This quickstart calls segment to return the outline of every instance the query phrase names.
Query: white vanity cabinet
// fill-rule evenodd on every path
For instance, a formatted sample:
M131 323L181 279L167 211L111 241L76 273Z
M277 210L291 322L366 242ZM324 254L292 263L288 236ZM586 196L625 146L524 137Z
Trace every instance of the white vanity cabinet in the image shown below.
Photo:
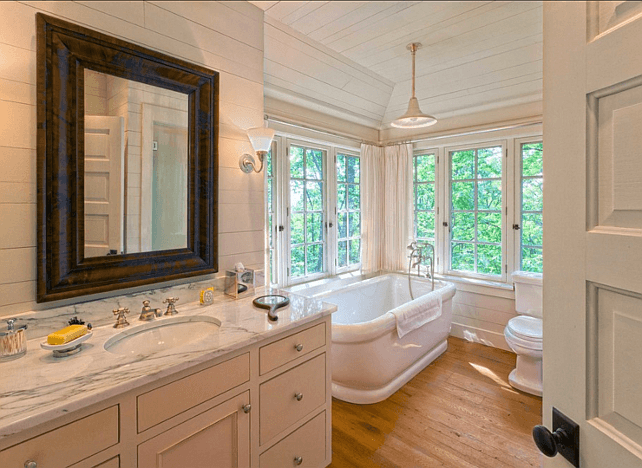
M273 468L296 467L323 468L331 463L331 428L330 319L329 315L245 347L64 416L0 441L0 468L23 468L26 461L33 461L31 468L232 468Z
M242 394L216 406L143 443L138 446L138 466L148 468L183 468L188 467L197 468L202 467L233 468L250 466L250 414L242 409L249 399L249 390Z

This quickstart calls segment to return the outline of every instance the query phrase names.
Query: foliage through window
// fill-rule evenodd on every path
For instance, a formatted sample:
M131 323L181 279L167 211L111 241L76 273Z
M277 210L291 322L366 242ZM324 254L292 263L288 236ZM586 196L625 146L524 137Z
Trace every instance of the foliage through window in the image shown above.
M521 270L533 272L542 272L542 255L543 219L542 213L543 207L543 163L542 159L543 151L542 142L521 144L521 221L520 225L521 255Z
M290 145L289 157L290 165L290 277L296 278L324 272L325 237L324 232L324 182L325 178L324 163L325 152L321 150L294 145Z
M470 272L484 275L501 276L503 263L502 252L502 160L503 150L502 145L484 148L470 149L450 152L450 196L451 206L450 258L451 271Z
M359 264L361 260L361 211L360 188L360 161L359 157L338 153L336 165L337 189L337 264L339 268L347 267Z
M436 157L434 153L428 153L415 155L413 159L413 183L414 205L414 229L415 239L435 245L435 177Z
M267 213L268 248L268 258L270 274L270 284L276 283L275 245L275 238L274 225L275 215L274 192L275 185L274 182L274 174L273 146L265 157L267 184Z

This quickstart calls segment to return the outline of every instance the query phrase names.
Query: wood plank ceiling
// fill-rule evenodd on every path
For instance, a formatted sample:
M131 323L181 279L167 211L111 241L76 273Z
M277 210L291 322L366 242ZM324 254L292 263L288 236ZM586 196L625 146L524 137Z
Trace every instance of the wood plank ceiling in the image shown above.
M411 42L420 42L424 45L417 53L417 94L422 110L441 119L542 100L542 1L490 1L442 2L434 1L356 2L334 1L261 1L253 3L266 11L265 78L266 96L276 89L280 98L290 92L298 96L302 103L304 96L315 102L333 106L355 115L356 120L373 127L384 128L406 109L411 90L411 61L406 45ZM320 66L320 55L342 63L330 73L313 71ZM285 50L298 42L300 54L294 54ZM346 73L353 75L350 79L337 82L337 77ZM364 86L374 87L370 93ZM280 34L279 44L273 43ZM307 76L303 81L298 73Z

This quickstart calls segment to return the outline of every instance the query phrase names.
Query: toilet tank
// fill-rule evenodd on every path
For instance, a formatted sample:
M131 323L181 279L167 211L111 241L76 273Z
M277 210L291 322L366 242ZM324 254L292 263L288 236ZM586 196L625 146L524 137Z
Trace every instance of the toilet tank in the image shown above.
M522 271L515 271L512 276L515 287L515 304L516 312L521 315L527 315L539 318L542 318L543 288L542 286L543 280L542 274Z

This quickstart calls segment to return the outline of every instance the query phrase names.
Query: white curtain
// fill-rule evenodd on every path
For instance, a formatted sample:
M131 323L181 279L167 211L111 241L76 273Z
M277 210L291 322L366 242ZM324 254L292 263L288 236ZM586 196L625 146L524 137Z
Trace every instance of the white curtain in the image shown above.
M361 261L361 269L363 273L375 272L381 269L384 245L384 232L382 228L384 220L384 148L377 146L362 144L360 156L361 166L361 240L362 244Z
M362 144L361 152L362 254L362 273L369 273L381 270L405 270L407 266L407 245L411 242L412 230L412 144L404 144L384 147Z
M385 147L384 156L385 161L384 180L385 187L384 208L384 249L382 259L382 269L394 271L407 269L407 245L411 242L412 227L412 144L401 144Z

